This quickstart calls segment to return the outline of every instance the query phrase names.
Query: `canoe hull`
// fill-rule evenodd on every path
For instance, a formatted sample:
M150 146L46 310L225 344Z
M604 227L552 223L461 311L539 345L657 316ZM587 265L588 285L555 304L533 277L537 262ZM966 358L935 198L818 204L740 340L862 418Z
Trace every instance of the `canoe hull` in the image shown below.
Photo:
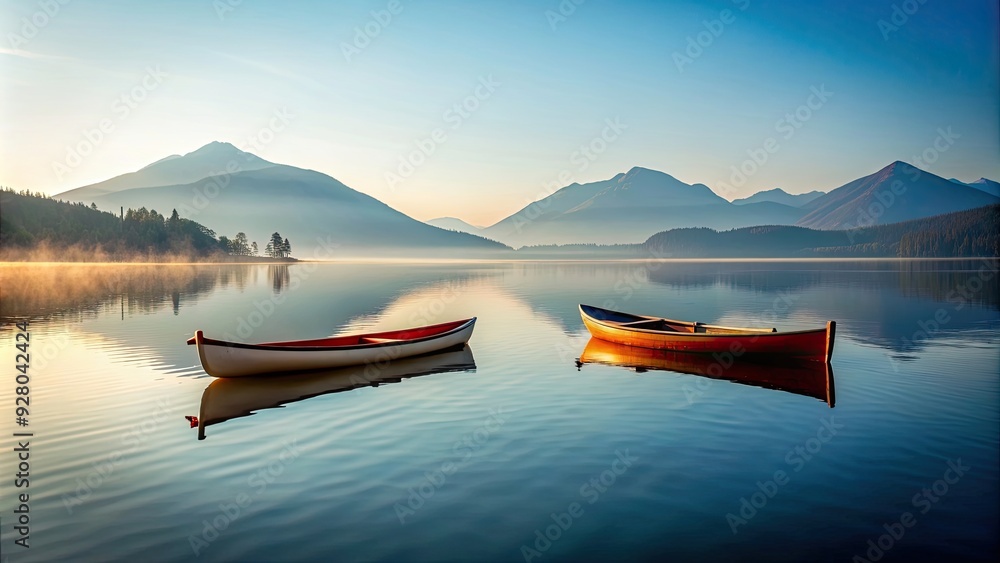
M363 365L312 372L289 374L279 378L271 377L253 377L219 378L212 381L203 392L198 420L199 440L205 439L207 427L264 410L279 407L314 397L366 387L392 383L415 377L451 372L475 370L476 366L472 351L467 344L458 349L371 365Z
M587 344L579 359L580 364L603 364L633 369L639 372L650 370L660 370L709 378L726 380L746 385L778 390L819 399L833 408L835 404L833 367L828 363L791 359L784 359L779 362L754 361L748 358L718 360L710 354L697 354L623 345L593 338Z
M429 354L463 346L468 342L472 335L476 319L472 318L447 331L411 339L391 339L394 341L342 346L299 346L283 348L279 345L249 345L208 339L198 330L194 339L203 367L209 375L222 378L251 376L265 374L307 371L381 363L398 359ZM421 335L428 331L426 326L418 329L409 329L412 333ZM407 331L398 331L395 336L407 336Z
M759 329L749 329L757 332L741 332L737 329L725 327L725 332L714 334L707 332L681 332L644 329L618 325L615 321L600 318L604 309L580 305L583 322L593 337L622 345L692 353L730 353L737 357L745 355L795 358L804 360L828 362L832 355L835 324L831 320L824 329L789 332L764 332ZM644 317L653 321L658 320L653 317ZM680 323L676 321L664 320L668 323ZM693 326L697 323L685 323Z

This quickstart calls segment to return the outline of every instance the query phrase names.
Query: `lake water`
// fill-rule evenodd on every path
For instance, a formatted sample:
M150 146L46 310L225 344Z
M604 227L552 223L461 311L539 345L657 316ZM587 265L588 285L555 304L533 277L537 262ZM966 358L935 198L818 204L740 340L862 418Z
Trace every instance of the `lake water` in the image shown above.
M0 266L0 354L8 377L0 388L3 554L9 561L96 560L415 561L800 560L990 560L997 553L1000 304L996 261L930 262L680 262L95 266ZM639 365L622 350L592 349L576 307L579 303L716 324L776 326L781 330L817 328L829 319L839 322L831 375L804 370L805 391L753 380L761 369L723 365L740 383L691 375L684 362ZM199 328L211 337L257 342L428 324L473 316L479 319L469 348L444 355L277 382L243 382L208 378L186 340ZM30 432L30 493L30 550L17 546L12 479L17 470L13 432ZM30 413L27 427L14 426L16 319L30 318ZM202 416L204 440L184 416ZM575 363L584 351L605 363Z

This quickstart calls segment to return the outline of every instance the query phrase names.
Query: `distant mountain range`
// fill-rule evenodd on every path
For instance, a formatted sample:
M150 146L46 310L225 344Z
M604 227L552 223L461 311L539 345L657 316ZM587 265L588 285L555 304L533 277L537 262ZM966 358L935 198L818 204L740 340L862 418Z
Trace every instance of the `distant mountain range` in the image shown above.
M825 194L825 192L817 191L812 191L807 193L794 195L790 194L779 188L758 192L750 197L733 200L732 203L736 205L742 205L750 203L771 202L777 203L794 207L801 207L806 204Z
M1000 204L897 223L846 230L819 230L796 226L758 226L722 231L705 228L677 228L655 234L643 243L616 245L574 245L525 247L516 251L516 257L524 259L596 258L605 259L697 258L917 258L944 257L987 257L1000 256Z
M950 181L902 162L896 161L875 173L846 184L816 199L801 208L806 213L795 225L819 229L846 229L899 222L999 203L1000 199L981 190Z
M973 182L968 183L962 182L953 178L949 181L975 188L995 196L1000 197L1000 183L986 178L981 178Z
M481 236L482 227L472 225L460 219L452 217L442 217L425 221L428 224L442 229L451 230L475 234Z
M1000 204L912 220L848 230L820 230L794 226L759 226L720 232L703 229L679 229L656 234L641 245L648 251L656 249L659 256L682 257L723 257L727 258L756 257L898 257L902 258L955 257L987 257L1000 255Z
M418 221L365 194L352 189L333 178L319 172L268 162L227 143L214 142L186 155L168 157L129 174L60 194L58 198L95 204L102 209L116 212L121 207L154 209L166 215L176 208L181 216L193 219L231 238L239 231L245 231L249 240L265 242L275 230L292 243L294 256L312 257L311 248L334 245L342 256L407 255L417 249L424 256L461 251L466 254L507 249L504 245L475 236L437 228Z
M637 167L608 180L584 184L575 183L560 189L548 196L528 205L512 215L481 231L486 236L513 246L546 244L595 243L605 244L632 243L644 240L654 233L668 228L701 226L722 229L761 224L792 224L802 216L798 209L777 203L767 202L733 205L703 184L690 185L662 172Z
M663 172L637 167L606 180L565 186L491 226L480 228L452 216L420 222L320 172L269 162L226 143L213 142L191 153L166 157L134 172L60 194L57 198L97 205L106 210L146 207L167 215L173 209L227 237L244 230L251 241L266 241L275 230L292 242L295 255L306 257L319 240L338 245L344 256L411 255L416 248L419 255L470 256L514 247L561 244L635 244L665 230L692 227L726 230L763 225L795 225L819 230L844 229L899 222L999 203L996 182L984 179L969 184L944 179L900 161L830 191L792 195L776 187L730 203L703 184L687 184Z
M981 189L950 181L907 164L897 161L874 173L825 193L815 191L795 197L777 188L729 203L702 184L689 185L661 172L638 168L605 181L567 186L478 232L516 247L539 245L592 243L601 244L626 244L640 241L655 233L670 229L697 227L724 230L763 225L795 225L819 229L846 229L899 222L1000 203L1000 199ZM989 188L989 180L982 180L982 188Z

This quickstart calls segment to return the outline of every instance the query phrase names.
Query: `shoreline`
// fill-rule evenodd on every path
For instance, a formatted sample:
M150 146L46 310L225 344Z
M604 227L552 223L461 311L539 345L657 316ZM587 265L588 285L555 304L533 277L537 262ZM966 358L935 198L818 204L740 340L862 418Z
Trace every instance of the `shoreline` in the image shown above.
M591 258L465 258L445 259L425 258L348 258L333 260L284 259L235 261L221 261L117 262L97 261L93 262L81 261L0 261L0 267L33 266L66 266L70 265L91 266L209 266L232 265L279 265L310 264L459 264L482 263L550 263L554 262L571 263L722 263L793 263L882 262L928 262L992 260L1000 262L1000 256L973 256L969 257L890 257L786 258Z

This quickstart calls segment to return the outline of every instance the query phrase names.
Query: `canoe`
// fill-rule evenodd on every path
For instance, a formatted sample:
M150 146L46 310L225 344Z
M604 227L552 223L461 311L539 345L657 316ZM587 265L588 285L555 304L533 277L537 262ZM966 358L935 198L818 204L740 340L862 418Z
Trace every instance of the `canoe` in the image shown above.
M776 358L795 358L812 361L829 362L833 352L836 322L829 320L825 328L812 330L779 332L774 328L749 328L709 325L698 322L678 321L657 317L629 314L581 304L579 308L585 325L593 337L620 344L649 348L698 353L731 353L734 357L749 356L766 356Z
M749 358L717 359L710 355L628 346L591 338L578 360L578 367L584 364L604 364L630 369L640 373L652 370L664 371L730 381L745 385L777 390L818 399L833 408L835 404L835 392L832 366L828 363L803 360L785 359L777 362L755 361Z
M186 344L197 346L200 359L206 373L215 377L238 377L324 369L377 363L436 352L465 345L471 337L477 318L473 318L434 325L391 331L308 340L247 344L210 339L199 330Z
M252 377L215 379L205 388L201 400L197 423L199 440L205 439L207 427L230 420L248 416L254 413L329 394L348 391L364 387L377 387L384 384L397 383L405 379L441 373L476 370L476 365L472 350L467 344L459 348L432 354L372 364L312 372L285 375L279 378L269 377Z

